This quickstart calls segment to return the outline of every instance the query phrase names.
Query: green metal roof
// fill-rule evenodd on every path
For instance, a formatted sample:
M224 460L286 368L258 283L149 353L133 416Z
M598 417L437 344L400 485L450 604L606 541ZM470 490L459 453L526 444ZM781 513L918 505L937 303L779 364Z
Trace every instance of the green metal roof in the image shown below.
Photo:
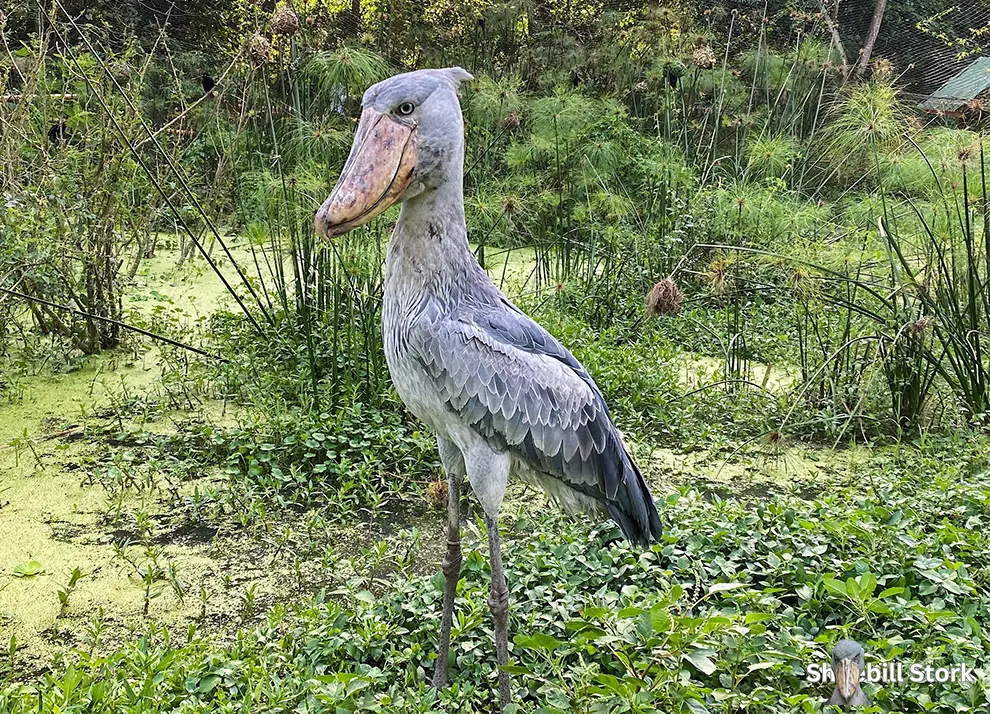
M967 67L949 80L920 105L924 109L947 111L957 110L990 88L990 57L982 57L975 60Z

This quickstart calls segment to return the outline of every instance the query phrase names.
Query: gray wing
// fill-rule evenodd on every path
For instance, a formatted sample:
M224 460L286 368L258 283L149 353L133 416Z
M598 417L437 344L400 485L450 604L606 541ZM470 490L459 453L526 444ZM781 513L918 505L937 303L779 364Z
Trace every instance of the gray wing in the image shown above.
M660 539L660 519L646 482L624 446L598 388L579 362L554 337L504 299L499 305L484 305L452 317L439 317L422 328L412 350L450 408L487 441L524 459L531 467L596 500L603 504L631 541L646 543Z

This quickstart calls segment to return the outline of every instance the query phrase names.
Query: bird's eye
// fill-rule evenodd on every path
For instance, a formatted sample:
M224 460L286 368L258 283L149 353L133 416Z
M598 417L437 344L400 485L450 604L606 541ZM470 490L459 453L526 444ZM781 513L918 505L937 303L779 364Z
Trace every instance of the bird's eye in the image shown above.
M411 102L404 102L396 107L396 113L401 116L408 116L412 114L415 108Z

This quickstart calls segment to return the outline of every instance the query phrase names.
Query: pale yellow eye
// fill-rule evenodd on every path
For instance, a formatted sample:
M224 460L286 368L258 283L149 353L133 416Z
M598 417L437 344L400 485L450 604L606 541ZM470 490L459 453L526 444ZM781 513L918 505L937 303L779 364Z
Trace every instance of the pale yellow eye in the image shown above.
M403 116L408 116L412 114L415 108L411 102L403 102L395 110L398 115Z

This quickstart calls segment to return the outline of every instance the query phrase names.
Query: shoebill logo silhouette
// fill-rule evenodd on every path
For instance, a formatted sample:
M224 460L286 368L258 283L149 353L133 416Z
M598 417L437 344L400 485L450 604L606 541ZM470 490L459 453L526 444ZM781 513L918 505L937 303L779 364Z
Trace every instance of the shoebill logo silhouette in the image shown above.
M895 659L887 662L866 663L864 647L852 640L844 639L836 643L832 653L831 662L813 663L807 667L807 682L811 684L831 683L834 688L826 704L834 705L847 709L859 706L867 706L871 703L862 688L862 684L900 686L905 683L954 684L966 686L976 683L978 671L973 663L955 663L943 666L922 662L906 662Z
M834 676L835 686L831 696L826 703L846 707L869 705L869 701L861 688L861 679L865 666L865 651L862 646L853 640L843 639L838 642L833 650L831 665L832 672Z

